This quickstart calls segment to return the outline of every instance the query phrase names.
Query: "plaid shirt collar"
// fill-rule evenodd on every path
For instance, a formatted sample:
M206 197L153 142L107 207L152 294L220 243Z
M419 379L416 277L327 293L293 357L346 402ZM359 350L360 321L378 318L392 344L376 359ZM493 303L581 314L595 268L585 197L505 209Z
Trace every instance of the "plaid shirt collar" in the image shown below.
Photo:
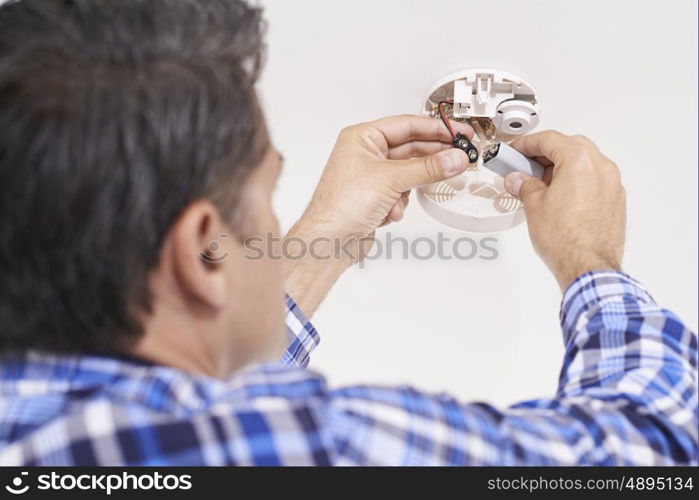
M85 355L58 356L29 352L25 354L14 354L5 356L0 364L0 397L47 397L78 398L100 393L115 401L125 401L142 405L155 411L181 416L207 410L221 401L242 403L252 396L259 396L263 389L275 387L284 390L295 383L302 391L297 393L299 397L310 396L324 389L325 385L322 377L309 370L292 370L279 362L259 364L245 368L226 379L190 374L177 369L134 358Z

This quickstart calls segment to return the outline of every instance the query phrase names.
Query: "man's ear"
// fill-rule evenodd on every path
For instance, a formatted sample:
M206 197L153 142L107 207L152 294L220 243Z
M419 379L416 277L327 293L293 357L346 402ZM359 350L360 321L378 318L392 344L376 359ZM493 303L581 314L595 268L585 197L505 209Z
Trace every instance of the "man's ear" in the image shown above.
M171 264L175 279L183 294L195 300L205 307L220 309L228 303L230 292L225 270L225 262L236 240L229 234L230 230L223 220L219 211L211 202L200 200L189 205L180 215L171 229L167 237L170 241L165 243L171 254Z

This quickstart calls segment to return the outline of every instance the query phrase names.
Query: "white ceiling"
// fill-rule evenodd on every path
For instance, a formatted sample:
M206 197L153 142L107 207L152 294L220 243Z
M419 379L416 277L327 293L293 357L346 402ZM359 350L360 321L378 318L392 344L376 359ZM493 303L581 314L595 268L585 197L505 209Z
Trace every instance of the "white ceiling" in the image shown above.
M542 105L541 129L552 128L587 135L620 166L628 193L629 216L626 270L645 283L660 303L674 310L697 329L697 9L696 1L522 0L478 1L355 0L347 2L320 0L264 0L269 22L269 62L261 87L274 138L287 160L275 204L286 229L301 214L340 128L349 124L393 114L417 111L432 82L451 71L474 66L494 67L521 74L538 89ZM557 320L560 292L530 248L525 225L500 235L500 258L493 262L400 261L370 262L364 270L352 269L332 292L314 319L324 339L311 364L327 373L332 383L371 382L406 382L431 390L447 390L460 396L508 404L519 399L553 394L561 362L562 343ZM405 222L390 229L394 235L415 238L441 231L452 238L464 236L425 217L414 199Z

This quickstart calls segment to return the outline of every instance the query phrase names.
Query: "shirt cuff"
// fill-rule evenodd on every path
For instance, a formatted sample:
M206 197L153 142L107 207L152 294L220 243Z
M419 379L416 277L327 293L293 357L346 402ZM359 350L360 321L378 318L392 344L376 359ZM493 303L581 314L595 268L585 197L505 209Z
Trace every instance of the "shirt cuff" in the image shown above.
M585 273L574 280L564 293L561 306L560 319L564 336L564 342L567 344L574 333L580 330L585 313L597 306L606 299L617 297L627 297L648 304L655 304L654 300L640 283L625 273L613 270L599 270Z
M310 360L310 354L320 342L320 336L315 328L291 297L287 295L285 303L286 311L285 315L286 331L288 346L281 359L283 364L301 367L306 367Z

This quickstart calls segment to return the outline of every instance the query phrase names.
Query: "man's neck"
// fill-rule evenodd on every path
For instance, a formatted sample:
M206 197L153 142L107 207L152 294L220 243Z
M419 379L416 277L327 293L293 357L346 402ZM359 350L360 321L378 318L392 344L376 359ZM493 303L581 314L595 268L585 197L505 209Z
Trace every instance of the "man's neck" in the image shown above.
M135 345L131 348L127 354L163 365L170 366L191 374L222 378L231 372L225 361L224 356L214 348L209 346L206 340L180 328L172 327L173 328L150 326Z

